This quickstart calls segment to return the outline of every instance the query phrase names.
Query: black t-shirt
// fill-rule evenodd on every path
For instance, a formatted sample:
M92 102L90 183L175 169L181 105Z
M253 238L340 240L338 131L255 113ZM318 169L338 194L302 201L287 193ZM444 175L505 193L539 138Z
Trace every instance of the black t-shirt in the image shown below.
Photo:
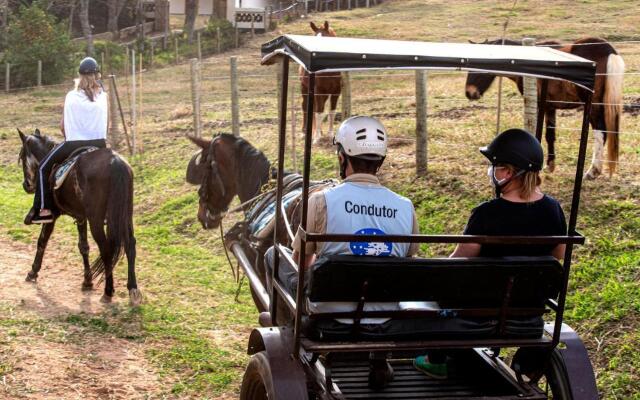
M474 209L463 234L472 235L517 236L567 235L567 228L564 213L558 201L545 194L542 199L528 203L522 203L512 202L501 198L484 202ZM488 257L513 256L533 256L550 255L555 245L482 245L480 255Z

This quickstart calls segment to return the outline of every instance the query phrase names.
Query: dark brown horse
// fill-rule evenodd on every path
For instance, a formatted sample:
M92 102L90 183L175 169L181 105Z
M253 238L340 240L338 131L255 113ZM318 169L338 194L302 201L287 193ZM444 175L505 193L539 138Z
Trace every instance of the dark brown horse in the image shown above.
M237 195L242 203L246 202L259 193L260 188L269 180L271 166L266 156L241 137L228 134L218 134L211 140L203 139L189 136L190 140L200 147L200 151L193 156L189 163L187 170L187 181L192 184L199 185L199 202L198 219L205 229L217 228L225 215L232 200Z
M322 123L324 116L325 102L330 99L330 109L328 117L329 121L329 138L334 134L334 122L338 99L341 93L342 84L341 73L329 72L327 73L317 73L315 80L315 90L314 115L312 128L314 132L314 143L318 141L322 135ZM309 74L303 67L299 67L299 74L301 82L302 106L304 118L303 123L303 132L306 132L307 111L307 107L309 87ZM329 26L329 22L325 21L323 26L319 28L311 21L310 26L316 36L323 36L336 37L335 31Z
M622 86L624 70L624 61L614 48L602 38L585 38L568 45L563 45L554 41L540 42L537 46L547 46L591 60L596 63L596 71L595 88L590 116L590 123L594 132L594 147L592 163L586 174L587 178L594 179L603 172L603 153L605 142L607 146L607 159L610 176L615 170L619 155L620 120L622 113ZM545 137L548 145L547 166L550 171L555 169L556 110L580 108L585 100L583 91L578 90L574 85L564 81L549 80L546 107L546 130ZM466 82L466 97L471 100L479 99L490 86L496 75L475 73L469 73ZM520 92L524 92L522 77L504 75L516 83ZM505 45L521 45L518 41L505 40ZM500 44L502 39L491 41L485 41L484 44ZM540 94L541 85L538 79L538 93Z
M137 285L135 273L136 243L133 230L133 173L127 162L110 149L100 149L80 155L61 187L53 192L57 209L54 213L54 222L42 226L37 245L37 253L31 270L25 280L35 282L39 273L47 243L54 229L56 219L63 214L69 215L76 220L79 237L78 246L84 262L84 280L81 289L88 290L93 289L93 278L105 274L105 289L101 301L110 303L114 294L113 269L120 258L123 248L128 260L128 275L127 284L131 305L136 306L141 303L142 297ZM25 135L19 130L22 146L20 157L24 175L23 187L27 193L35 193L36 177L39 163L57 143L36 129L34 135ZM99 249L100 256L90 266L89 261L89 246L87 240L87 222ZM51 181L53 177L45 177Z

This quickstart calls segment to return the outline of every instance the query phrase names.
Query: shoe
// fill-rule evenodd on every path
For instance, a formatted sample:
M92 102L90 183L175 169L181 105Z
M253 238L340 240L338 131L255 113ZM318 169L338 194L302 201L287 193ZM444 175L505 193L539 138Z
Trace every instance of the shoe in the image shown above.
M32 217L31 222L35 224L45 224L52 223L54 219L54 217L51 213L51 215L42 216L38 215Z
M375 391L379 391L385 388L393 381L394 377L394 371L390 364L386 360L382 359L383 360L371 360L370 363L369 370L368 383L370 388Z
M33 223L32 221L36 214L36 210L33 206L25 217L24 222L25 225L30 225Z
M413 363L415 368L420 371L429 376L435 379L448 379L448 372L446 363L437 364L428 362L428 356L420 356L415 358Z

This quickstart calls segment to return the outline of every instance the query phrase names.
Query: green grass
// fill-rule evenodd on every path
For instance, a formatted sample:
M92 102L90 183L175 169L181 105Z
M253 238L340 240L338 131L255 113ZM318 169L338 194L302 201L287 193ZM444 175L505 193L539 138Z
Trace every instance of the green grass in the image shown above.
M196 148L182 136L192 130L191 115L173 118L174 111L190 106L188 64L147 72L144 77L144 107L138 142L143 144L144 154L129 159L135 172L135 225L138 244L138 278L146 301L138 310L130 310L126 304L124 262L118 267L116 279L117 303L107 311L96 314L69 314L60 318L44 319L30 315L10 316L0 307L0 377L11 372L15 361L3 348L4 341L27 332L51 332L51 340L79 341L82 335L113 336L141 344L161 378L163 395L184 398L209 398L221 395L236 396L246 360L246 341L257 316L245 284L237 303L234 299L236 289L216 232L203 231L196 219L197 199L196 188L183 182L186 163ZM611 179L585 182L578 225L589 241L575 250L565 322L574 327L585 341L598 375L598 385L604 399L639 399L640 387L640 203L640 135L623 136L620 172ZM380 176L386 184L414 201L422 233L460 233L473 207L492 195L477 148L493 138L495 126L495 86L480 102L468 103L463 94L464 76L429 73L429 174L426 178L414 179L414 90L412 72L352 74L353 112L380 116L395 141ZM512 2L474 1L446 1L390 0L375 8L311 16L316 22L328 19L340 36L379 37L398 39L464 42L498 37ZM32 200L21 189L22 173L16 162L20 143L14 127L30 132L37 127L56 137L63 88L52 88L0 96L0 106L6 111L0 124L0 234L2 239L34 244L38 229L20 223ZM632 1L578 2L566 0L541 5L519 2L511 17L508 37L571 40L594 34L613 40L638 40L636 4ZM235 54L240 57L241 134L275 161L277 129L275 68L259 67L258 44L272 37L263 35ZM228 55L208 59L204 65L203 116L206 136L230 129ZM545 175L544 190L561 201L568 213L578 134L574 130L580 121L576 112L563 112L558 118L558 172ZM337 166L331 146L320 146L312 159L312 179L336 177ZM503 127L522 124L522 103L512 84L504 83ZM68 217L60 222L53 238L68 255L69 262L78 263L75 228ZM629 72L640 70L640 45L620 45ZM640 93L640 77L632 74L625 78L625 103ZM309 33L308 19L278 26L285 33ZM452 245L422 245L422 255L445 256L452 250ZM623 131L640 133L640 116L623 115ZM118 78L124 108L128 107L127 79ZM299 136L296 142L300 169L303 143ZM299 103L299 87L293 78L292 91ZM301 112L297 113L297 133L302 127ZM292 157L288 153L285 166L292 169Z

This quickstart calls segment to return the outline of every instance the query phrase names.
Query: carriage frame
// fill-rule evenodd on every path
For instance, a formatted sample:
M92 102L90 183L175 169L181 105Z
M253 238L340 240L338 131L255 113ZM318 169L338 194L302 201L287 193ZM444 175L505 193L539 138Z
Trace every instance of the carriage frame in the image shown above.
M487 348L533 348L547 350L550 358L556 348L562 347L562 360L568 392L563 398L591 400L598 398L593 371L585 347L576 333L563 323L569 276L574 245L583 244L586 239L576 229L589 128L589 119L595 75L595 63L551 48L531 48L477 44L432 43L285 35L262 45L263 65L280 61L282 81L280 105L278 161L274 238L282 237L282 226L289 226L283 206L283 183L286 140L289 59L300 65L309 73L309 82L304 149L301 222L298 230L302 239L299 260L305 260L306 242L380 241L375 235L319 234L306 232L310 179L313 110L317 73L380 69L460 70L535 77L541 80L536 131L536 138L541 139L548 81L552 79L564 80L574 84L585 101L567 236L520 236L420 235L389 235L384 238L390 242L419 243L536 244L566 244L558 298L548 299L545 306L555 317L553 323L545 326L546 336L534 339L514 339L466 340L452 339L372 342L360 341L325 342L306 338L303 333L302 321L308 296L305 287L305 269L298 266L298 280L296 298L288 294L277 280L280 256L286 258L292 265L296 264L276 239L272 291L268 294L255 267L245 253L240 243L231 244L231 249L248 278L258 303L270 313L260 321L263 327L253 330L249 340L249 354L267 354L261 362L267 366L270 382L261 377L266 391L277 398L307 398L309 392L322 399L346 399L332 380L330 360L345 366L362 359L362 354L385 354L390 351L410 358L428 349L473 349L478 360L486 366L497 371L519 389L509 395L477 398L516 399L527 398L547 398L531 389L519 376L514 376L499 358L491 356ZM277 301L282 301L296 318L293 328L272 326L278 319ZM359 305L356 320L368 315ZM285 233L292 240L293 231L287 228ZM321 354L323 362L317 362Z

